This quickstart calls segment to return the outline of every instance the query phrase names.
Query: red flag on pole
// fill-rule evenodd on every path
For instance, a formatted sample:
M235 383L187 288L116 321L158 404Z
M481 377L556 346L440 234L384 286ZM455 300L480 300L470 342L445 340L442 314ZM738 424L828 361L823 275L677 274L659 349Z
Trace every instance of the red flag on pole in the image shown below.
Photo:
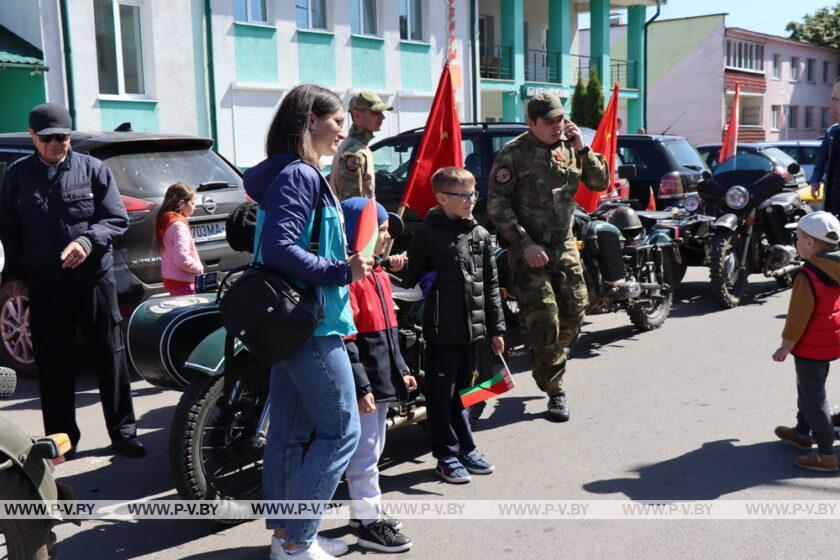
M462 148L460 123L455 102L454 89L449 64L444 67L420 143L417 157L408 179L401 205L410 208L422 216L437 204L431 188L430 179L434 172L443 167L450 166L463 167L464 161Z
M735 92L728 127L720 151L718 163L720 163L736 154L737 146L737 141L739 126L739 109L740 85L738 81L735 84Z
M606 160L609 171L610 183L611 187L615 176L615 164L617 156L618 116L619 85L616 81L611 96L597 129L591 145L591 150L603 155ZM575 196L575 202L588 212L594 211L598 204L600 193L589 190L582 182Z

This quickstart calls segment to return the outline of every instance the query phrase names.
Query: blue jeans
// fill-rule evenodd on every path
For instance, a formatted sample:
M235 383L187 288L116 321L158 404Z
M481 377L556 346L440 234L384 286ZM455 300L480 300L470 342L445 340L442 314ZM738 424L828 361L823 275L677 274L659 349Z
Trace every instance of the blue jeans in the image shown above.
M270 424L264 456L263 495L266 500L330 500L357 445L361 433L351 365L341 338L336 336L310 337L294 353L272 368L270 382ZM267 529L286 529L285 540L290 543L308 546L313 540L322 519L267 519ZM314 432L315 436L304 455L304 447Z

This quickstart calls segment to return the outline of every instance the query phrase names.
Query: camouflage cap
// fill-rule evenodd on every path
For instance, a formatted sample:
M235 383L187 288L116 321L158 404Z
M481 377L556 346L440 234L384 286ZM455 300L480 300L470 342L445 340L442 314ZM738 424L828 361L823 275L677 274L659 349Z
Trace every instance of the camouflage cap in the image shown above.
M550 120L563 115L565 111L563 103L561 99L555 95L550 93L539 93L528 101L527 106L527 114L529 118L535 120L539 118L546 120Z
M350 99L349 110L368 110L376 112L390 111L393 110L393 106L384 103L378 95L371 91L360 91Z

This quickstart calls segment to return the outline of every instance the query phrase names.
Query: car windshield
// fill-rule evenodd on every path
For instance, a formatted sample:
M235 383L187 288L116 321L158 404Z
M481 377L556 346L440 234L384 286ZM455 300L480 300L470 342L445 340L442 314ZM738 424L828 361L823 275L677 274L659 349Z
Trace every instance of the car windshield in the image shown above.
M206 182L224 182L241 187L242 183L240 176L217 154L210 149L194 150L170 151L123 154L110 157L104 160L112 172L122 194L139 197L162 197L170 184L180 181L195 187Z
M770 171L773 166L771 160L759 154L748 152L741 152L725 160L715 167L713 174L716 175L722 173L734 171L755 170Z
M696 149L688 142L684 140L665 142L663 143L677 165L694 169L698 171L705 170L706 166L702 158Z

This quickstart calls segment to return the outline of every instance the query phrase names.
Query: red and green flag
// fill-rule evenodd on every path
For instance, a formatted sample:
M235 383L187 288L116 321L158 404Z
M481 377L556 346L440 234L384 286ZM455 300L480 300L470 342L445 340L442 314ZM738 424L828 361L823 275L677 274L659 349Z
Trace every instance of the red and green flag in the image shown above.
M376 202L372 198L363 208L358 221L355 240L352 248L354 252L360 253L367 258L372 258L378 237L378 224Z
M514 388L515 384L509 369L502 356L499 356L503 366L501 370L490 379L474 386L464 389L459 392L463 406L466 408L478 403L498 396Z

